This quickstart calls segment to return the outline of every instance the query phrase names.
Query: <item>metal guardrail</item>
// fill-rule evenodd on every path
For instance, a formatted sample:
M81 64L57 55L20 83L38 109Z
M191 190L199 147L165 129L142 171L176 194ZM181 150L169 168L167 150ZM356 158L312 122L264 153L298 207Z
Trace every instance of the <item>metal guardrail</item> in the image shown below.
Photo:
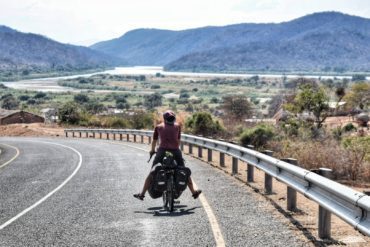
M295 205L296 202L290 200L296 200L295 196L290 199L289 190L293 190L316 202L320 205L319 226L319 238L330 238L330 213L333 213L364 234L370 237L370 197L362 193L317 174L284 161L272 157L267 154L262 153L230 143L184 134L182 134L181 143L182 150L184 144L189 145L189 153L193 153L193 146L198 147L198 156L203 157L203 148L208 149L208 161L212 161L212 150L220 152L220 162L223 166L225 154L233 157L232 168L233 173L237 173L238 169L238 160L245 161L248 165L248 181L253 181L253 166L265 172L265 188L266 192L272 191L272 187L271 176L288 186L288 208L290 211L289 205ZM136 136L141 136L141 142L144 142L143 137L148 137L150 143L153 131L134 130L126 129L119 130L107 129L65 129L66 138L70 132L74 138L77 132L81 138L83 132L87 138L89 133L92 133L94 138L97 132L102 139L104 133L108 140L112 134L115 140L117 135L119 135L119 140L125 139L129 140L131 134L136 142Z

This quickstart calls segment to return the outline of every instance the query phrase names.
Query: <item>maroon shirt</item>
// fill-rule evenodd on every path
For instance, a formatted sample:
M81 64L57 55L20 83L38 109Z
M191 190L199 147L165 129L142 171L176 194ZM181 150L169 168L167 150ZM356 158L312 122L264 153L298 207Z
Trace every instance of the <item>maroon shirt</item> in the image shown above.
M153 140L158 140L158 138L160 139L160 143L159 147L161 148L168 149L178 149L180 144L181 132L181 128L180 126L177 122L173 125L169 125L162 123L155 127L153 136Z

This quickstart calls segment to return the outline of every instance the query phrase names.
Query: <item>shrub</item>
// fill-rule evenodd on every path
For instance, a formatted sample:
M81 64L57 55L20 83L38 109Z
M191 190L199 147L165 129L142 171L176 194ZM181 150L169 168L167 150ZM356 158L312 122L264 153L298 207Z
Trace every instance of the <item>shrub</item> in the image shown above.
M356 127L351 123L349 123L347 124L343 127L343 129L346 133L347 132L355 131L356 129Z
M342 138L343 131L341 127L339 126L333 129L332 130L332 134L334 138L334 139L339 140Z
M89 101L89 97L85 94L78 94L74 96L74 101L78 103L85 103Z
M81 116L81 110L79 107L79 105L74 102L67 102L58 109L58 117L62 123L75 124L79 123Z
M225 131L224 127L222 126L218 120L214 120L211 115L210 113L204 112L196 112L198 113L194 113L191 117L186 120L185 125L186 129L191 133L198 135L207 136L222 136Z
M35 99L39 99L43 98L47 96L47 94L43 92L39 92L35 94L37 95L34 96Z
M240 141L243 146L252 145L256 148L258 149L264 147L270 139L271 140L275 135L275 133L273 127L269 125L264 124L260 124L250 129L245 130L240 136Z
M111 128L128 128L129 126L129 122L126 120L122 118L116 117L106 117L101 120L103 128L104 127Z

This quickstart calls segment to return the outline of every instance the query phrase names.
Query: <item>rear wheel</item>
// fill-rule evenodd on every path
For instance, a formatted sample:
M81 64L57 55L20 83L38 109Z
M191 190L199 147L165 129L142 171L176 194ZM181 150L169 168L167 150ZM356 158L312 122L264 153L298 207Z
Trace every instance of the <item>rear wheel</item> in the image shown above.
M168 199L167 197L168 201L169 210L171 213L174 209L174 203L175 197L174 199L175 195L174 186L173 176L172 176L169 182L168 195Z

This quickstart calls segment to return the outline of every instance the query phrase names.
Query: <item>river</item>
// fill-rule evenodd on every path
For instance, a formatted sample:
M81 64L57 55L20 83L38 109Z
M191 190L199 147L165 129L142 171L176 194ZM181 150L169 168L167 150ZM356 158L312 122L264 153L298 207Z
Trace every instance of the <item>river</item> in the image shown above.
M145 66L136 66L134 67L118 67L112 70L108 70L100 72L94 73L69 76L24 80L13 82L2 82L5 86L16 89L24 90L41 91L62 92L71 91L80 92L80 89L76 89L65 87L59 86L57 82L62 79L70 79L80 77L88 77L92 75L99 74L124 75L154 75L158 73L167 76L199 77L249 77L257 75L261 77L272 78L281 78L284 74L241 74L219 73L203 73L181 72L171 72L163 71L163 67ZM350 80L351 76L328 76L308 75L304 75L303 77L308 78L318 78L320 77L326 79L335 77L340 79L347 78ZM302 77L301 75L286 75L287 78L293 78ZM99 91L98 89L93 91ZM370 79L368 76L367 79Z

